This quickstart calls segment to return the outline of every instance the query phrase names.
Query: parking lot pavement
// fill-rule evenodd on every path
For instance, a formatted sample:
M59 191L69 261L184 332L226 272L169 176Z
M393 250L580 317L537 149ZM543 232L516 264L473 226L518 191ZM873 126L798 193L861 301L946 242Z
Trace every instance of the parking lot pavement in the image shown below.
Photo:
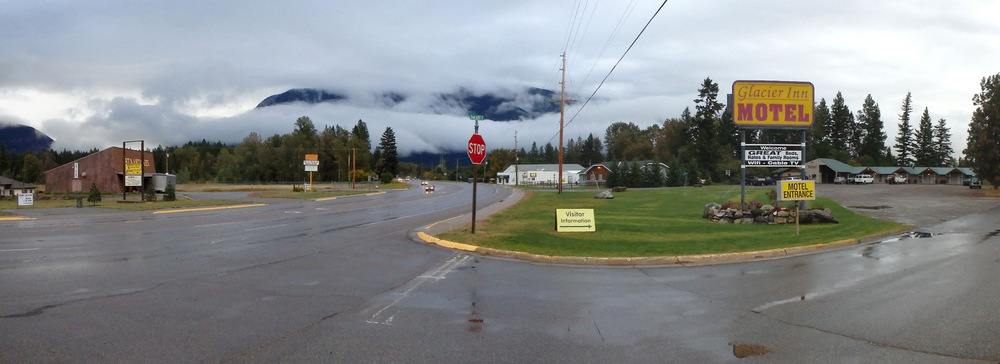
M860 185L816 184L817 196L830 198L845 207L861 215L919 227L933 225L959 217L1000 207L1000 199L996 198L976 196L979 191L970 189L966 186L954 185L918 185L910 184L898 185L882 184Z

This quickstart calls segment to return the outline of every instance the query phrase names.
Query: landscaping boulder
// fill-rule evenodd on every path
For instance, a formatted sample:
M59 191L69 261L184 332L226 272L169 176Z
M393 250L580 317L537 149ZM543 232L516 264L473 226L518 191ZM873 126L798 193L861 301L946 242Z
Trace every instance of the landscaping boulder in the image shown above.
M603 191L594 196L595 199L612 199L614 198L613 194L609 191Z
M822 210L806 210L800 212L800 222L805 223L839 223L839 220L833 216L832 211L828 209Z
M704 209L703 212L703 218L710 219L715 216L716 212L721 209L722 206L716 203L712 202L706 204Z

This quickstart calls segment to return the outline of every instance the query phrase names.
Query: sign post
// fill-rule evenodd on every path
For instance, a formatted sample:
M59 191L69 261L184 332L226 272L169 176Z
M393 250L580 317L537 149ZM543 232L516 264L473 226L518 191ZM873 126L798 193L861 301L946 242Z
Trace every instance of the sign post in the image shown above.
M727 98L728 104L732 112L732 122L740 129L741 147L741 204L744 209L746 205L746 167L776 167L780 166L799 167L802 171L802 177L806 180L806 173L802 167L805 163L805 132L814 122L814 86L811 82L781 81L738 80L733 83L732 92ZM776 129L799 130L801 135L801 145L784 145L788 148L798 147L799 149L763 150L745 142L745 129ZM797 153L800 158L796 164L792 159ZM764 145L755 145L759 147L773 147Z
M311 190L313 183L313 172L318 171L318 167L319 163L318 158L318 154L305 154L304 161L303 160L304 170L309 172L309 183L305 186L304 190L308 192Z
M470 160L473 164L472 183L473 183L472 200L471 233L475 234L476 214L477 177L478 165L482 163L485 158L486 152L486 145L484 139L478 133L478 122L483 119L483 115L472 114L468 117L475 121L475 131L469 141L467 150Z
M807 200L815 200L815 186L814 181L792 180L786 180L779 183L778 200L781 201L801 201L802 203L796 204L796 235L799 235L799 220L800 206Z

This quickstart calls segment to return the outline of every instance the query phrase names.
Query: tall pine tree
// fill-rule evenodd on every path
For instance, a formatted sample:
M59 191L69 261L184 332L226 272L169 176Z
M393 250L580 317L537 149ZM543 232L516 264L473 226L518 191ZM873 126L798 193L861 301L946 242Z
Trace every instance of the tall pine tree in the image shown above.
M977 107L973 114L968 131L967 146L964 153L970 164L980 178L991 183L995 190L1000 184L1000 132L1000 74L982 78L981 85L981 92L973 96L973 103Z
M954 166L954 163L952 155L954 151L951 144L951 135L950 128L947 127L945 119L941 118L934 127L933 134L934 134L935 150L939 164L939 166Z
M863 104L862 109L858 111L858 125L861 135L857 138L860 144L857 149L858 158L869 158L873 164L880 164L884 163L887 155L885 148L885 142L887 137L884 131L884 124L881 119L880 112L878 105L869 93L866 98Z
M853 130L854 119L852 114L847 106L842 94L838 91L830 108L830 122L832 126L830 130L830 137L832 152L831 157L843 161L847 161L851 158L850 147L851 131Z
M381 137L379 147L377 147L381 150L382 170L380 174L388 173L394 176L398 174L398 166L399 162L395 135L393 130L391 127L387 127Z
M910 113L912 112L911 93L908 92L903 101L901 109L902 113L899 116L898 133L895 139L895 143L894 147L897 154L896 164L900 166L913 166L913 130L910 121Z
M915 146L914 151L915 165L923 167L924 166L931 167L938 166L938 162L936 159L936 145L933 138L933 127L928 109L926 107L919 122L919 126L915 134Z

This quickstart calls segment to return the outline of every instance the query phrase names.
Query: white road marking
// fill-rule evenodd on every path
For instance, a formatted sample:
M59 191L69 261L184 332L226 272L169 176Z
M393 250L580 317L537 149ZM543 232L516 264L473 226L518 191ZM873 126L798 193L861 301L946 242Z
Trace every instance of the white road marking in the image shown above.
M398 290L392 294L398 295L396 299L380 309L365 322L375 324L390 325L399 312L398 310L393 310L390 315L386 311L392 308L408 296L412 292L421 285L427 282L445 279L445 277L473 257L469 255L461 254L455 256L438 266L431 269L416 277ZM385 319L380 318L387 316Z
M33 251L40 250L40 248L22 248L20 249L8 249L0 250L0 252L16 252L29 251Z
M287 226L287 224L280 224L282 225L277 225L269 226L254 228L245 229L246 232L259 230L268 229L274 228Z

